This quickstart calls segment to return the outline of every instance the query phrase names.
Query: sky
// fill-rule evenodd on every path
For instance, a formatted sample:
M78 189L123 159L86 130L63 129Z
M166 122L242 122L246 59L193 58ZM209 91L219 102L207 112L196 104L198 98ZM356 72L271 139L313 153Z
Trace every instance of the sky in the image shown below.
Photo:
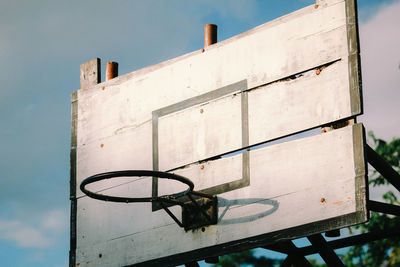
M22 0L0 0L0 106L0 171L0 254L3 266L68 266L69 236L69 163L70 131L70 94L79 89L79 65L98 56L102 61L102 80L104 80L104 66L107 61L119 62L120 75L199 49L203 46L203 25L209 23L218 24L218 39L223 40L308 5L315 4L314 0L242 0L203 0L195 1L173 0L127 0L107 1L103 0L69 1L45 0L40 1ZM398 30L400 23L400 0L358 0L364 105L364 114L360 119L368 131L372 129L377 137L389 140L400 135L399 105L400 101L400 37Z

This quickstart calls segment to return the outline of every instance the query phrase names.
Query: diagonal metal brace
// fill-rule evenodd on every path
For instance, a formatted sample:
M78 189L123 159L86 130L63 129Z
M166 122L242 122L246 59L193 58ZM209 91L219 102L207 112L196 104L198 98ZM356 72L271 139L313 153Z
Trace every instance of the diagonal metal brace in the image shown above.
M390 183L400 192L400 175L393 169L391 165L387 163L384 159L369 146L368 145L366 146L367 158L368 162Z
M371 211L394 215L396 216L400 216L400 206L386 203L378 202L379 201L368 200L367 205L368 209Z
M323 259L328 266L345 266L338 256L334 251L329 245L321 234L314 234L316 235L311 235L306 238L311 242L312 246L312 247L316 248Z

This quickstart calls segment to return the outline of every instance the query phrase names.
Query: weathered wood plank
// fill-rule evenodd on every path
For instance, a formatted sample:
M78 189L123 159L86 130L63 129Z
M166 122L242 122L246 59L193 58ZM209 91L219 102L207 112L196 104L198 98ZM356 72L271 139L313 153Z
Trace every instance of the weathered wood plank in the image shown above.
M100 72L101 68L100 63L100 59L96 58L80 65L80 88L83 89L87 89L96 85L101 82Z
M360 223L366 220L366 214L359 202L365 203L365 182L366 168L359 156L355 155L354 150L362 151L364 143L364 133L361 123L324 134L262 148L250 152L250 171L251 175L250 186L245 187L219 195L219 224L207 227L204 232L200 230L186 232L175 224L163 210L152 212L150 203L136 204L121 204L102 202L85 197L78 199L78 219L79 223L77 257L77 262L84 266L89 261L98 265L116 264L121 265L131 264L169 256L190 251L202 249L204 255L211 255L222 246L225 250L234 249L232 241L253 238L258 241L247 243L247 247L258 246L260 241L271 242L281 240L286 236L290 236L322 232L338 227ZM150 188L149 179L142 179L129 184L124 190L113 188L104 192L124 194L129 193L144 194L143 188ZM230 159L225 158L214 161L225 161L219 168L224 165L228 176L230 168L236 168L238 173L242 162L233 158L241 158L239 153ZM197 174L200 165L196 164L180 172ZM210 176L204 176L200 179L209 179L208 183L219 183L209 169ZM175 256L175 263L181 263L179 257ZM301 228L313 222L313 227ZM174 211L179 215L179 209ZM101 252L102 258L97 257Z
M322 68L317 76L316 70L311 70L291 79L262 86L248 92L248 103L242 102L240 96L236 93L220 99L203 103L159 119L158 137L159 149L160 170L168 170L194 162L239 149L243 147L242 138L242 122L244 115L241 116L241 106L248 105L248 128L249 140L248 145L252 145L331 122L343 119L352 112L346 79L341 79L348 76L347 69L348 61L344 59Z
M346 0L346 22L348 50L349 74L349 84L351 99L351 103L352 113L356 115L363 113L363 105L361 91L362 93L362 85L360 55L360 51L358 29L357 6L357 0Z
M242 147L242 136L241 131L242 127L241 108L241 99L240 94L234 94L217 100L208 102L159 118L158 126L159 170L167 170L182 166L203 159L222 154Z
M98 59L81 65L81 89L73 95L73 139L71 145L71 180L72 213L71 218L71 260L72 264L101 266L128 265L142 262L146 265L173 265L230 252L326 231L362 222L368 218L366 207L366 165L364 157L364 131L359 124L312 137L271 146L219 158L218 155L360 114L362 110L355 0L318 0L318 6L310 6L207 48L204 53L198 51L101 83ZM163 210L153 212L151 203L125 204L108 203L88 198L74 188L86 177L102 172L129 169L168 169L186 166L174 171L192 179L199 190L218 192L219 204L219 223L201 230L186 232L178 227ZM94 185L92 190L120 196L148 196L152 194L152 181L148 178L121 178ZM204 99L204 95L207 99L166 114L158 113L156 125L153 112L193 99ZM170 181L158 180L158 195L180 191L180 185ZM216 92L233 84L240 85L238 90L208 98ZM180 207L173 207L172 211L180 218Z
M134 169L152 170L151 131L151 124L147 123L137 128L129 128L120 132L116 132L114 136L95 142L90 143L86 145L78 146L76 163L77 167L76 176L77 181L76 196L79 197L85 196L79 188L80 183L86 178L93 175L104 172ZM116 186L125 183L125 179L117 179L110 181L105 181L91 185L90 189L97 191Z
M193 164L185 168L174 171L174 173L187 177L195 184L195 190L199 191L219 185L237 181L241 179L243 174L242 165L243 160L242 157L242 153L234 156ZM161 184L159 186L159 190L160 196L169 190ZM209 177L216 177L212 179Z
M86 177L102 172L127 169L152 169L152 135L157 134L159 170L169 170L245 147L243 140L243 121L245 116L242 112L243 105L247 105L247 131L249 140L246 145L252 145L345 118L351 111L349 95L347 94L346 81L340 78L347 75L347 63L345 59L336 62L326 67L317 75L315 70L308 71L295 78L262 86L247 92L248 101L243 101L241 93L236 91L232 94L179 110L158 118L158 129L155 133L151 121L147 121L141 124L118 129L111 136L78 146L78 184ZM81 197L82 193L78 188L77 195ZM80 106L80 108L87 110L89 108ZM82 117L82 122L87 120Z
M78 144L85 144L113 135L115 131L129 127L136 127L151 119L151 112L156 110L246 79L249 88L253 88L341 59L348 59L346 22L344 2L317 9L309 7L284 18L258 27L251 31L228 40L216 44L209 48L203 53L196 53L160 67L148 72L142 72L119 84L113 83L103 83L89 90L82 90L78 92L78 98L84 102L81 106L78 127ZM349 94L348 83L346 94Z
M280 137L296 132L322 125L329 121L335 121L345 118L352 111L349 104L350 100L346 81L347 73L347 60L341 60L330 65L318 72L311 70L294 79L275 83L260 87L248 93L249 102L249 143L254 144Z

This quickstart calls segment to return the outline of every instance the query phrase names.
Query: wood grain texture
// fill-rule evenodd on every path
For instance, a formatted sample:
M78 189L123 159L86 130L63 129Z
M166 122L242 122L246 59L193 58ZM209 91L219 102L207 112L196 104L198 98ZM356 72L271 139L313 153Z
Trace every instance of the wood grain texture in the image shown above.
M194 107L159 118L158 132L159 154L159 169L165 171L203 159L222 154L242 147L241 128L241 99L240 95L231 95L215 101L210 101Z
M331 230L366 221L368 217L366 206L366 166L363 148L365 144L363 126L356 124L324 134L275 145L254 148L253 146L340 120L352 118L362 113L359 54L355 0L317 0L318 7L310 6L262 25L244 33L206 48L204 53L198 51L101 83L98 59L81 65L81 89L72 95L73 117L71 147L71 263L83 266L121 266L133 264L172 266L194 260ZM152 211L151 203L125 204L110 203L87 198L77 187L84 178L98 173L130 169L151 169L155 166L161 170L170 170L194 180L196 190L209 190L223 185L219 195L219 223L202 230L186 232L178 227L163 210ZM144 197L152 195L152 179L147 177L121 178L90 185L91 190L111 195ZM181 184L159 179L157 194L170 194L182 190ZM157 114L157 128L154 127L154 113L157 109L169 112ZM224 90L235 84L241 84L236 91ZM180 218L180 207L173 207L172 211ZM170 112L165 108L180 106L184 107ZM238 182L243 184L229 189L230 185ZM194 104L187 105L189 99L195 99ZM252 149L244 154L243 147Z
M346 118L351 113L350 100L346 80L340 77L347 77L347 62L344 58L327 66L317 75L315 70L306 71L293 78L258 87L246 93L248 145L253 145L342 119ZM240 91L225 96L179 110L158 118L157 138L158 144L157 152L158 169L164 171L180 167L243 148L243 104ZM141 124L119 128L114 131L113 135L93 141L87 144L83 143L77 147L78 154L77 161L78 167L77 178L79 183L86 177L102 172L129 169L152 169L153 140L154 130L150 119ZM82 124L86 124L86 116L90 111L90 106L83 104L79 106ZM82 192L77 188L77 195L82 197ZM106 114L98 120L107 120ZM122 109L120 117L127 115ZM115 185L120 182L115 181Z
M347 75L347 60L340 60L322 69L318 75L315 70L311 70L291 79L270 84L256 88L248 93L249 103L249 141L251 145L276 138L324 124L328 121L335 121L345 118L351 111L349 104L350 100L346 79Z
M152 170L152 155L151 144L152 138L151 126L150 122L137 128L130 128L109 138L101 139L95 142L77 148L77 182L78 186L85 178L98 173L113 171L132 169L139 169ZM124 179L114 179L110 181L92 184L89 188L96 191L126 183ZM76 190L77 197L85 196L79 187Z
M250 89L286 78L340 59L347 60L347 35L344 2L319 9L309 7L293 14L258 27L234 38L215 44L202 53L195 53L161 66L150 71L143 71L120 83L103 83L88 90L82 90L78 92L78 98L84 102L81 106L78 127L79 136L78 145L86 144L113 135L116 131L132 127L137 127L151 119L151 112L156 110L246 79ZM347 96L349 93L349 85L345 84Z
M361 66L360 55L360 50L358 28L357 1L355 0L346 0L346 22L348 50L348 59L349 65L348 69L349 73L349 86L351 98L351 104L352 114L359 115L363 113L362 88Z
M250 169L251 177L250 186L219 195L219 224L207 227L205 233L200 230L186 232L177 226L164 211L151 212L151 204L145 203L132 205L102 202L85 197L78 199L78 235L77 261L84 266L87 261L100 266L132 264L192 251L201 250L210 254L216 253L216 247L234 248L236 242L241 243L252 238L259 241L245 245L245 247L257 246L260 242L273 242L289 236L321 232L366 221L365 204L365 179L366 171L360 160L356 165L354 151L360 152L364 143L364 133L361 123L324 134L266 147L250 151ZM240 174L241 154L211 162L207 167L208 175L198 177L211 183L218 183L214 176L224 167L226 176L233 177ZM114 188L104 191L110 194L144 194L143 188L150 188L151 180L141 179L124 186L124 190ZM201 172L196 164L180 172L195 174ZM182 258L176 255L174 264L182 263ZM218 165L216 172L211 170L213 163ZM178 208L173 211L180 217ZM313 223L313 228L303 227ZM103 255L100 259L99 252Z
M83 89L87 89L96 85L101 82L100 72L101 68L100 63L100 59L96 58L80 65L80 88Z

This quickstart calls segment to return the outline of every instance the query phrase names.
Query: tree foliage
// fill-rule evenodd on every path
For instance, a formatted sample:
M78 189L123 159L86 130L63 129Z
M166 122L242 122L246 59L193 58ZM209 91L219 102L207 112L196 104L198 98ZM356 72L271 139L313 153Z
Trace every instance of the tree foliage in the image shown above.
M363 246L359 245L351 247L343 257L346 266L400 266L400 236L393 236L393 237L376 241ZM399 159L400 151L400 138L395 138L389 143L381 139L376 138L374 134L370 131L369 135L373 141L375 146L375 151L381 156L399 173L400 163ZM392 229L400 226L400 219L399 217L373 212L372 211L369 223L359 225L354 227L354 228L362 233L379 230ZM374 187L388 185L387 180L374 170L370 176L369 181ZM386 203L397 205L400 204L394 192L388 190L382 197Z

